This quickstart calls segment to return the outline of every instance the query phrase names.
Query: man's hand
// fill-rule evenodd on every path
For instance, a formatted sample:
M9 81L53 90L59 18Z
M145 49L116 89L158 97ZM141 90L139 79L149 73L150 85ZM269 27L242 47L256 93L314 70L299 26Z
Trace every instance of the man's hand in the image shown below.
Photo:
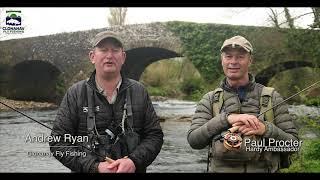
M265 133L266 129L265 124L259 121L258 123L259 123L258 127L260 128L256 129L252 128L254 127L248 126L240 122L236 123L233 124L233 128L237 128L237 129L241 134L246 135L263 135Z
M260 121L256 116L247 114L231 114L227 116L227 121L233 126L239 126L246 125L244 126L250 127L256 130L260 128Z
M107 167L109 170L116 170L116 173L134 173L136 169L135 165L131 159L126 157L119 159L109 164Z
M116 173L118 169L117 168L117 167L110 168L110 166L109 168L110 163L106 161L102 162L100 162L98 166L98 172L101 173Z

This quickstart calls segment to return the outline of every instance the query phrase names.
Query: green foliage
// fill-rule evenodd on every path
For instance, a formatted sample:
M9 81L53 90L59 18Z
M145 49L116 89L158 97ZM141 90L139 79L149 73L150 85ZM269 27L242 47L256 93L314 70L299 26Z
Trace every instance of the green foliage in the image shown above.
M246 37L254 46L254 56L258 63L259 62L258 66L253 65L253 70L266 68L264 66L270 65L270 61L282 58L286 52L282 43L277 43L281 41L281 33L277 30L273 28L261 27L240 26L216 24L204 24L173 21L175 22L168 22L168 28L179 37L182 42L183 53L195 66L199 71L202 77L206 80L212 82L223 75L220 58L220 49L225 39L229 38L236 35L241 35ZM274 41L275 37L278 41L276 44Z
M282 168L281 172L286 173L319 173L320 171L320 150L319 152L320 146L320 139L316 139L312 140L304 140L300 151L299 154L294 154L292 157L292 164L289 168L283 169Z
M319 80L320 76L319 77L320 69L313 69L306 67L302 68L298 68L287 71L282 72L273 77L268 84L268 86L272 86L284 97L288 97L310 85ZM301 93L297 96L288 101L288 103L292 104L293 103L303 103L307 105L316 105L314 101L316 101L318 95L319 97L319 93L315 90L310 89L310 90Z
M316 160L320 161L320 151L319 153L320 147L320 142L319 140L317 141L313 141L313 143L310 143L308 147L310 149L307 151L305 151L305 158L308 159L312 160Z
M292 54L302 58L301 60L312 60L316 62L319 68L320 60L320 50L319 52L320 46L320 35L319 31L309 30L305 30L295 29L293 30L288 31L285 33L286 37L286 45Z
M298 124L303 125L303 128L300 129L301 134L302 133L306 131L310 131L310 130L320 134L320 117L315 117L311 118L307 117L299 117L297 121Z
M162 89L158 87L147 86L147 90L150 95L155 96L167 96L167 93Z
M84 60L78 61L80 62L73 67L75 68L69 68L71 69L67 72L65 72L64 77L65 75L64 79L68 79L68 82L66 82L66 87L70 87L75 83L82 80L89 78L91 74L94 70L94 65L88 60L84 58Z
M183 92L188 95L190 95L194 93L196 91L202 90L204 89L203 86L203 81L199 78L192 78L188 79L184 79L184 80L181 84L181 88L182 92Z
M146 86L149 93L153 96L164 96L179 99L186 99L191 100L196 99L197 101L198 94L202 93L203 88L202 88L205 84L196 68L193 65L188 59L182 58L184 59L174 59L162 60L149 65L143 73L140 80Z
M172 84L177 83L177 82L179 78L179 72L181 68L182 64L182 62L171 59L167 60L163 60L153 63L146 68L146 69L140 78L142 82L151 86L156 87L164 86L168 84Z
M320 104L320 97L315 97L313 98L308 98L304 100L304 104L308 106L318 106L319 108Z
M213 35L209 29L208 25L192 23L169 22L167 27L179 36L183 44L183 52L188 59L190 59L195 66L200 72L201 75L207 80L212 80L211 77L220 76L222 75L222 69L218 68L220 63L219 59L219 54L213 54L213 52L219 52L219 48L213 45L218 41L222 42L222 39Z
M203 95L205 89L204 85L204 81L200 78L196 78L195 77L187 79L186 79L181 83L180 88L183 93L186 94L185 99L189 100L193 100L198 101Z
M292 29L281 29L265 27L239 26L220 24L205 24L173 21L167 23L168 29L172 31L176 36L180 37L182 44L182 54L191 61L208 84L217 83L218 79L223 75L220 59L220 48L224 41L226 39L236 35L241 35L247 38L253 45L254 49L253 56L254 61L250 68L251 73L255 75L266 68L277 63L288 61L311 61L315 67L320 67L320 35L319 31L312 30ZM274 86L285 98L296 92L296 87L301 89L305 87L312 81L320 78L318 72L312 72L313 68L307 67L302 70L298 67L296 71L293 70L281 72L286 74L281 76L280 73L276 74L275 79L267 85ZM300 102L302 98L296 97L293 101Z
M320 137L319 139L320 133L320 117L315 117L311 118L307 117L299 117L296 121L297 125L297 127L301 127L299 129L299 136L303 143L302 144L302 148L301 146L300 151L292 156L292 163L290 167L285 169L282 169L281 172L288 173L319 173L320 171ZM313 139L309 139L303 138L306 132L312 132L316 134L318 138Z
M57 97L56 102L60 102L58 101L62 100L63 97L67 89L65 81L63 75L63 73L58 76L55 88L56 96Z
M197 102L200 101L203 96L206 92L205 92L202 90L197 90L193 92L194 93L190 95L192 96L188 96L184 99L188 100L195 101Z

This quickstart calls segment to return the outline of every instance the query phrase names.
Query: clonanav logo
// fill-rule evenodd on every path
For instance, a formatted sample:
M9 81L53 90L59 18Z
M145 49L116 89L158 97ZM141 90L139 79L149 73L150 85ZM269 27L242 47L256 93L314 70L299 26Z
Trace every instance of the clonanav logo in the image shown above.
M6 11L6 17L5 22L6 26L2 27L4 33L9 34L19 34L24 33L24 27L22 27L22 18L21 11L13 10L9 10L11 11Z
M6 25L15 26L17 26L21 25L21 11L6 11L7 16L6 19Z

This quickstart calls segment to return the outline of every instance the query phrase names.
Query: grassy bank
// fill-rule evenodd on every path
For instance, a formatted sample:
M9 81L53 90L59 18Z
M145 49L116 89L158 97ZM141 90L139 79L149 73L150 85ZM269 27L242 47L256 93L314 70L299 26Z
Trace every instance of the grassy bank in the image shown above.
M188 59L182 58L176 58L174 59L162 60L154 63L148 66L142 75L140 80L146 87L150 95L155 96L164 96L170 98L198 101L207 92L213 89L217 84L209 84L203 79L198 71L194 66Z
M311 140L306 140L308 139L303 140L303 144L299 153L293 155L292 158L292 163L290 167L285 169L282 169L281 172L286 173L320 173L320 151L319 153L320 147L320 140L319 138Z
M303 142L299 152L293 155L292 156L292 163L290 167L285 169L282 169L281 172L286 173L320 173L320 121L320 117L311 118L305 117L300 117L296 120L297 124L300 128L299 132L299 136L302 137L301 139ZM306 132L310 132L310 131L317 135L317 137L312 139L305 137L304 136Z

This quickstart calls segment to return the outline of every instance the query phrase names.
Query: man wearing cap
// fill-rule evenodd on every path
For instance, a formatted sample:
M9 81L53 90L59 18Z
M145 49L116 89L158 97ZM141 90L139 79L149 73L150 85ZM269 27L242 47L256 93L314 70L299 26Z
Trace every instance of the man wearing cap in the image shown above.
M73 171L78 172L97 172L101 173L108 172L116 173L129 172L146 172L146 168L151 164L159 153L163 143L163 133L159 121L147 92L142 84L134 80L124 77L121 73L121 68L125 61L126 56L120 36L113 32L107 30L96 35L93 40L92 48L89 54L90 61L94 64L95 68L89 79L78 82L68 89L64 97L58 110L51 135L53 137L61 137L59 141L49 141L51 153L64 165ZM63 139L65 133L84 141L76 143L70 143L69 139Z
M278 172L280 164L280 152L267 152L263 151L263 147L269 145L262 143L263 138L266 142L273 140L280 140L287 141L298 140L298 134L296 129L288 112L288 106L284 104L279 105L273 109L274 113L271 120L266 121L266 116L257 116L261 111L261 103L260 96L265 86L255 82L253 75L249 73L249 67L253 60L252 56L253 48L250 42L242 36L235 36L225 40L221 48L221 62L225 76L218 88L204 95L198 104L187 136L187 139L191 147L195 149L202 149L209 146L208 165L207 170L210 172L260 172ZM278 92L272 91L273 95L269 97L273 104L278 104L283 100Z

